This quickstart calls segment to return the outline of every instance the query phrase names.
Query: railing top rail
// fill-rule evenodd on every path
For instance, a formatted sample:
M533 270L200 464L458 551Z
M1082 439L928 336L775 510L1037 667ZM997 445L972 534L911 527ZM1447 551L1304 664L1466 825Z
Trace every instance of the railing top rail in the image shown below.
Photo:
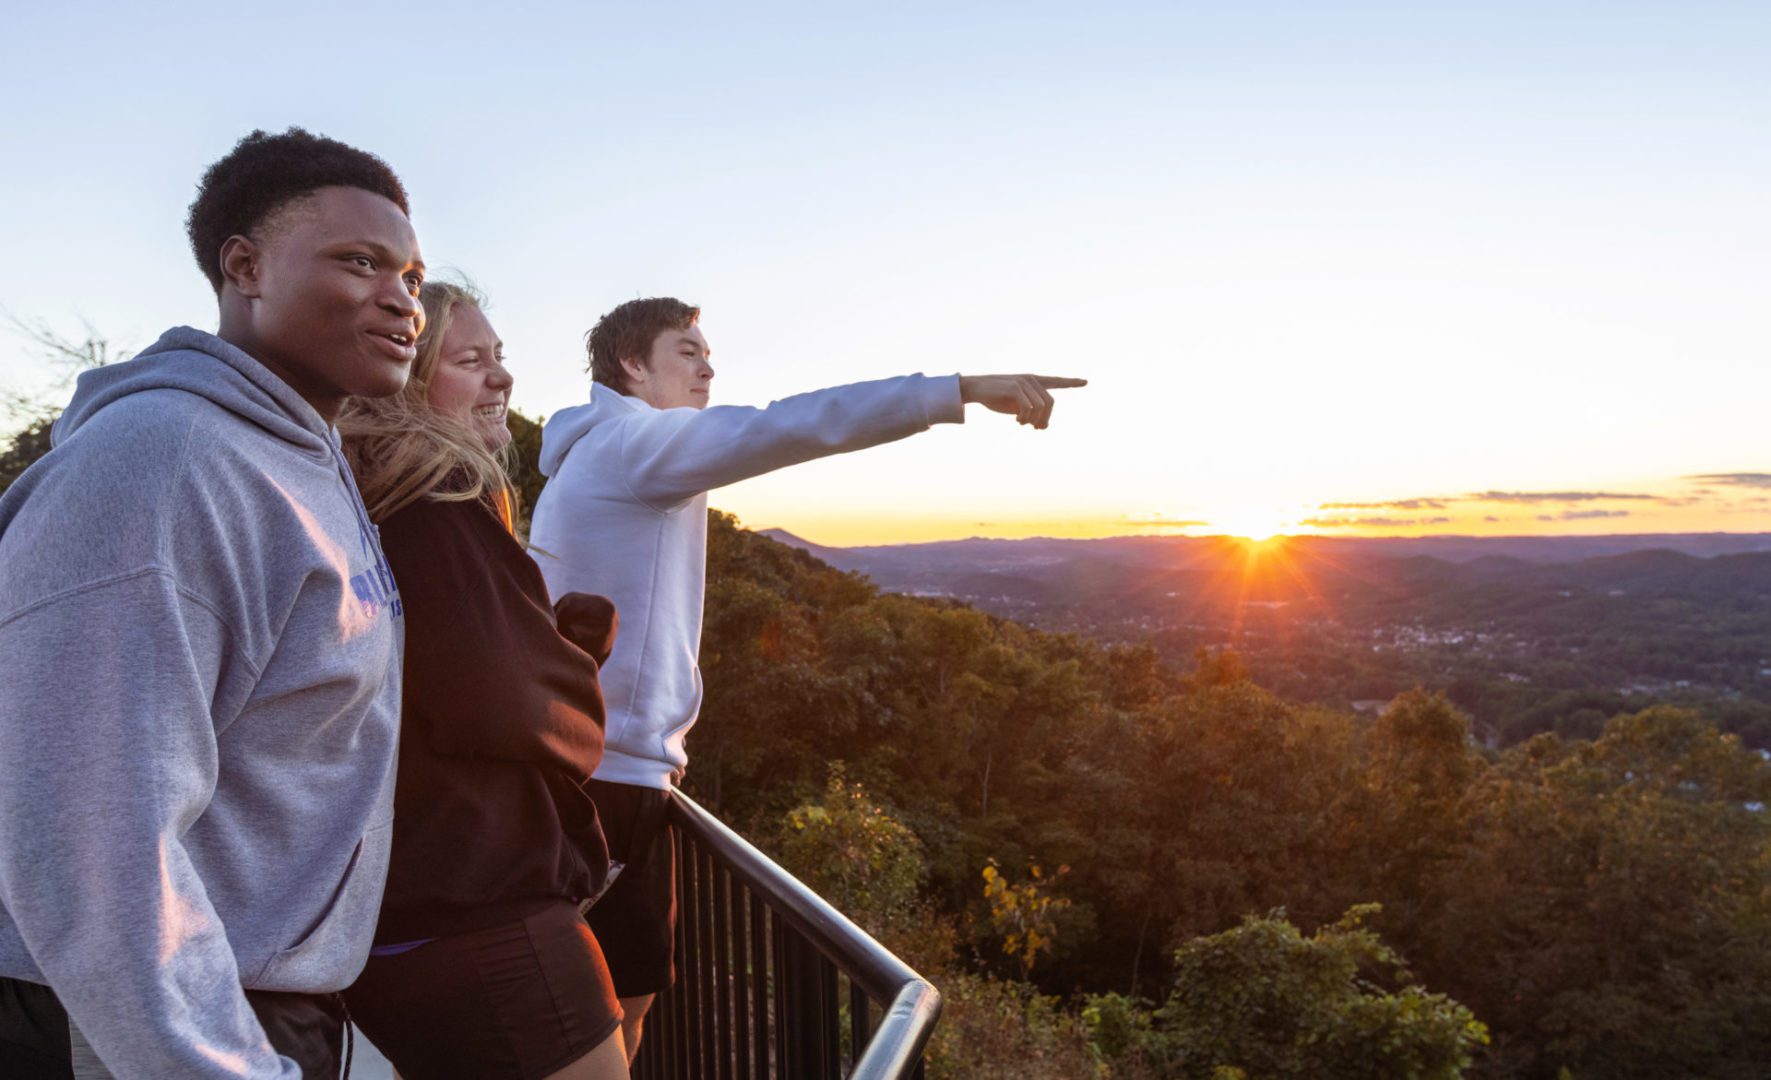
M847 1080L898 1080L911 1074L920 1061L922 1052L940 1015L941 1001L938 990L924 980L918 979L915 985L906 985L889 1005L865 1052L855 1064Z
M873 1039L851 1075L855 1079L900 1076L914 1063L940 1015L941 999L937 989L858 926L695 801L678 791L672 801L673 822L700 842L708 845L727 863L732 873L764 900L887 1011Z

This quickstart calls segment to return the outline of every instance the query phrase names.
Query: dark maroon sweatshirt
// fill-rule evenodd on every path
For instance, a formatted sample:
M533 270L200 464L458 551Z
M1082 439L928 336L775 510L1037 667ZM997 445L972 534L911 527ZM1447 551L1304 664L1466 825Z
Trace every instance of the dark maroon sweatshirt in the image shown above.
M481 503L420 500L381 524L381 541L404 602L406 634L402 718L391 864L375 941L379 945L474 931L526 916L560 900L578 901L597 894L608 871L607 850L593 803L583 790L602 755L604 708L597 676L614 636L614 610L605 599L577 593L562 599L557 618L539 569L493 513Z

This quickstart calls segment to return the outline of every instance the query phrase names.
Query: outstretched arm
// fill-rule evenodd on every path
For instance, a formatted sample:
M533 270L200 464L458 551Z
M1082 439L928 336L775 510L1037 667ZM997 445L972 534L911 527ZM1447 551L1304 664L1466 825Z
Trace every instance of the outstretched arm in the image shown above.
M621 473L633 496L659 510L706 491L811 459L857 450L908 437L937 423L963 423L964 411L958 376L926 377L920 374L822 389L778 400L765 407L714 406L699 410L680 408L652 412L626 422L620 453Z
M901 439L941 422L963 422L965 404L974 402L1042 429L1048 424L1053 402L1048 390L1086 385L1086 380L1027 375L952 376L932 378L914 375L815 391L776 401L764 409L731 406L663 410L629 426L622 448L622 472L634 496L654 506L669 505L696 494L796 463Z

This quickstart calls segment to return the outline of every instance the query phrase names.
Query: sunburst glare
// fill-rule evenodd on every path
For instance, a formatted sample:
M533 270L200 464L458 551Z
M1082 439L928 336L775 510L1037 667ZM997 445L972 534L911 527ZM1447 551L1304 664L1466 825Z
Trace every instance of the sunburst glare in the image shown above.
M1299 531L1298 514L1264 507L1241 507L1208 516L1210 531L1263 544L1285 533Z

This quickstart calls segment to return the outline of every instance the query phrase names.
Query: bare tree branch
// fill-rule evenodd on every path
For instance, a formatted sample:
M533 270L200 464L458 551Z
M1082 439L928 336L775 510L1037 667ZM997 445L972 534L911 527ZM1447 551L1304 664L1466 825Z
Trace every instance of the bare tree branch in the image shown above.
M59 373L46 393L65 391L81 372L128 359L134 350L119 350L84 317L79 318L86 336L79 341L63 336L46 320L27 321L0 306L0 324L27 342L26 352ZM32 392L7 389L0 391L0 410L15 427L27 427L53 418L60 408L59 401L48 398L45 391Z
M83 371L128 358L130 351L121 351L114 354L110 341L96 329L83 315L80 320L85 332L85 338L77 342L60 334L45 320L26 321L4 308L0 308L0 319L16 334L29 342L31 352L62 372L55 385L57 389L64 389Z

